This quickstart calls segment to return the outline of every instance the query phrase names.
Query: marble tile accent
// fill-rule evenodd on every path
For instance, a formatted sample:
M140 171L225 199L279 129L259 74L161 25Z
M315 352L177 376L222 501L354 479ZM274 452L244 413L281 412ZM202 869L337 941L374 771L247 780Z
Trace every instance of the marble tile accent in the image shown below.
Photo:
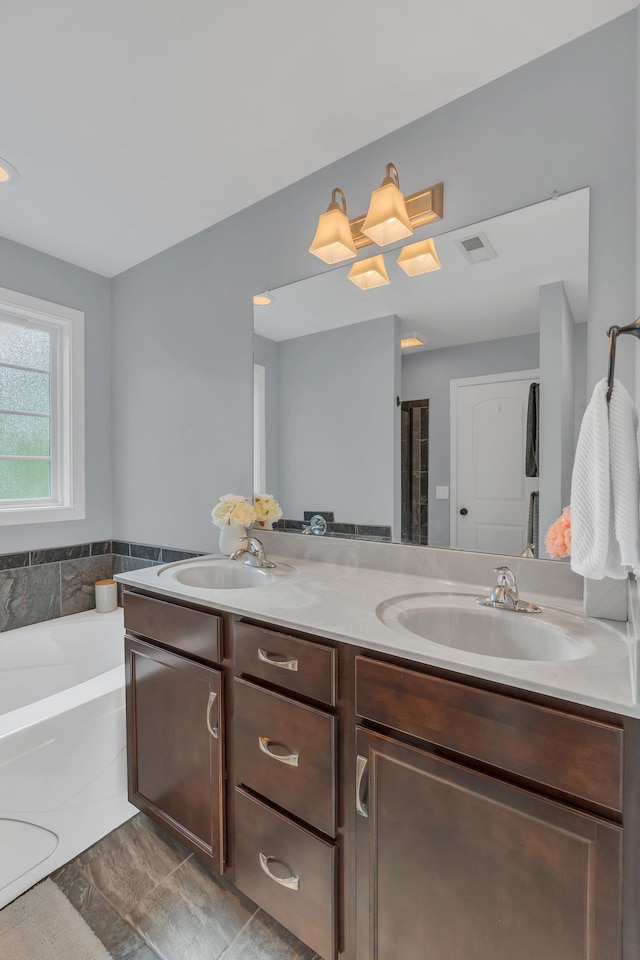
M199 553L161 547L161 559L162 563L172 563L194 558L201 555Z
M124 921L99 892L85 877L79 869L72 865L66 865L51 876L53 880L101 942L113 960L157 960L156 955L140 936Z
M127 917L128 922L140 933L162 960L174 960L178 957L188 957L192 960L211 960L220 956L235 939L257 909L255 905L223 879L209 872L194 857L183 863L168 877L137 904Z
M116 555L126 556L130 556L130 546L129 542L122 541L118 540L112 540L112 553Z
M64 616L95 608L95 590L94 585L96 580L110 578L112 574L112 559L110 554L104 556L88 557L78 560L69 560L61 563L61 611Z
M91 552L91 556L95 556L111 554L112 550L112 545L110 540L107 540L90 543Z
M222 960L320 960L314 952L262 910L258 910L255 915L224 954Z
M60 565L56 563L40 565L36 567L22 567L0 572L0 631L8 630L34 623L59 617L61 613L60 578Z
M311 520L312 516L319 515L323 516L327 523L333 523L335 520L334 512L332 511L316 510L318 511L303 511L303 518L305 523L307 523Z
M161 558L161 548L162 547L142 544L132 543L130 545L130 556L156 562L160 562Z
M91 545L88 543L68 546L31 551L30 558L31 565L51 563L62 561L79 559L85 557L89 557L91 552Z
M122 916L129 912L161 882L191 855L184 847L159 829L146 817L136 816L83 853L73 863L100 892L115 910Z
M24 552L22 553L6 554L0 555L0 571L21 567L25 567L29 565L29 552Z

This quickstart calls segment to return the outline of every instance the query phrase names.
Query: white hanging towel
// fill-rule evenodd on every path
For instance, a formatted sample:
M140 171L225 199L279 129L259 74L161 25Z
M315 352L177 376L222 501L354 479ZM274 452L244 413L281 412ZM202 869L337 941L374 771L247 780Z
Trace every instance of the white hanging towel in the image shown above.
M640 476L638 438L638 412L630 396L617 379L608 405L606 399L608 380L601 380L595 387L581 425L576 451L571 484L571 568L583 576L598 580L603 578L624 579L630 570L640 571Z

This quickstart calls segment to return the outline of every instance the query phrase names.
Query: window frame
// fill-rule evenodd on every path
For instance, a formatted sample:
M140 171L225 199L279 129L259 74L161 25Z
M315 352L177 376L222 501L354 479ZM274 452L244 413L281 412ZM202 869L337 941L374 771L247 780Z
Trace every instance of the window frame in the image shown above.
M51 470L51 497L39 499L0 501L0 526L9 525L85 519L85 422L84 359L84 312L0 287L0 317L10 322L52 332L50 432Z

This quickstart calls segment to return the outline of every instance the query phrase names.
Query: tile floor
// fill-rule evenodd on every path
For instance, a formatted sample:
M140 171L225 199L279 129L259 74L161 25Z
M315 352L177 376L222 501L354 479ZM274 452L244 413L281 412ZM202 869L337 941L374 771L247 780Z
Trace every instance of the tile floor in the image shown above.
M139 814L55 873L52 878L102 942L114 960L275 960L320 960L314 953L222 878L211 872L177 841L170 837L143 814Z

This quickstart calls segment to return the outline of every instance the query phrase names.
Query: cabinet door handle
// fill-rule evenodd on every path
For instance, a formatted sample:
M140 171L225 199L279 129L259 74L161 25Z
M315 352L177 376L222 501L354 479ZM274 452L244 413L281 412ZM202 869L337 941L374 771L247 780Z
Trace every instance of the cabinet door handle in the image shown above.
M363 796L366 789L365 778L368 762L367 758L357 755L356 768L356 789L355 794L356 810L358 814L366 818L368 817L368 810L366 805L363 801Z
M296 891L299 889L299 878L292 875L287 878L280 878L274 875L269 868L269 862L283 862L278 860L278 858L271 856L266 856L260 851L259 856L260 865L265 874L272 880L281 885Z
M295 752L291 752L287 754L278 754L269 749L271 742L268 737L259 737L258 739L259 749L269 757L279 762L298 767L299 753Z
M279 668L294 671L298 671L298 660L295 658L286 657L276 653L270 653L262 648L258 648L258 659L266 663Z
M218 725L212 727L211 720L211 711L213 706L217 699L218 693L211 691L209 695L207 707L206 720L208 730L211 736L215 739L219 739L219 729Z

